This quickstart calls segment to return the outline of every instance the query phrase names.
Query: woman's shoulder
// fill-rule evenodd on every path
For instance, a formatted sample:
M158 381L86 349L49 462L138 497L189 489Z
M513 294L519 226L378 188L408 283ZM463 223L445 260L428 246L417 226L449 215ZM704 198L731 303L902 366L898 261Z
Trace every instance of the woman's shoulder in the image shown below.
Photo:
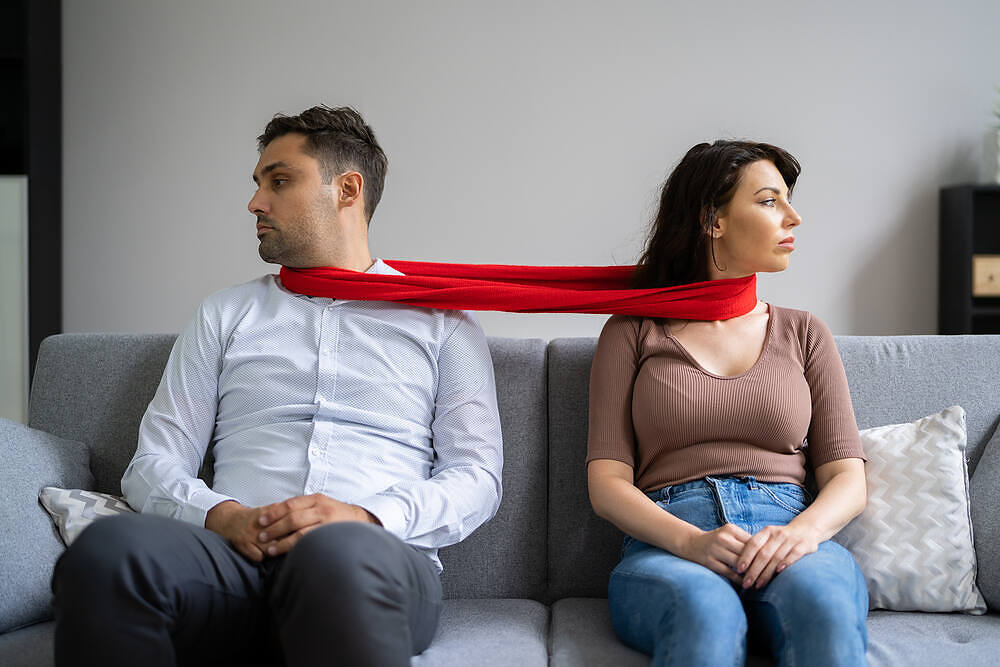
M662 321L652 318L636 316L614 315L605 322L598 343L598 348L628 348L634 353L641 356L651 344L655 347L660 340L664 338Z
M794 341L807 356L813 352L817 346L833 340L832 332L822 319L809 311L772 305L773 325L778 334L790 342Z
M808 330L829 330L826 324L817 316L809 311L770 304L773 311L773 315L777 316L776 322L780 322L784 327Z

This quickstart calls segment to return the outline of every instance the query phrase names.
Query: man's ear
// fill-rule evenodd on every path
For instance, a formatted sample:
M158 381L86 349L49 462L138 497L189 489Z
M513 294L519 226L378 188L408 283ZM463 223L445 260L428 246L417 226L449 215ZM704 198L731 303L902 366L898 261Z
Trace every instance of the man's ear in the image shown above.
M348 171L336 177L338 207L347 207L363 205L362 192L363 194L363 177L359 172L353 171Z

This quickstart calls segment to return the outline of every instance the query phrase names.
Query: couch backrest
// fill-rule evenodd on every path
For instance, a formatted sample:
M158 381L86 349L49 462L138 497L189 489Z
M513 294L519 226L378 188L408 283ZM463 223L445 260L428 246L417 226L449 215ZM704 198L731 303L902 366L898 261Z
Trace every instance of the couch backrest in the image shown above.
M45 339L40 347L29 400L29 426L88 444L91 452L91 468L96 480L96 490L119 495L121 476L136 450L139 423L157 387L176 334L62 334Z
M547 434L545 342L537 339L489 339L494 365L505 450L504 497L496 517L461 544L440 551L445 568L442 581L447 597L515 597L541 599L545 591ZM89 444L97 490L120 495L120 479L136 448L139 422L157 387L176 335L96 334L65 334L47 338L41 346L31 391L29 423L32 427Z
M1000 421L1000 399L996 396L1000 380L1000 335L955 336L836 337L836 341L845 366L859 429L909 422L956 404L967 410L969 472L971 476L985 446ZM598 518L589 507L585 468L588 410L589 369L596 343L596 339L557 339L550 342L548 354L549 396L549 600L573 596L606 597L608 575L619 559L622 534L609 523Z
M445 596L449 598L526 598L542 600L546 590L547 478L547 423L546 342L538 339L527 340L490 338L489 343L495 369L498 402L504 446L503 498L496 516L461 543L441 550L440 557L445 568L442 578Z

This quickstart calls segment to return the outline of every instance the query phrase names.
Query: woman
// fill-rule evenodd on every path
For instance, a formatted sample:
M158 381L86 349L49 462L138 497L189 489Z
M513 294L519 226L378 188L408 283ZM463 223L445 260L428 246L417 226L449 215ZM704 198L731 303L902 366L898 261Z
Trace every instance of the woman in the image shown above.
M809 313L760 303L746 315L715 322L611 317L601 333L591 372L588 483L593 509L627 534L620 562L610 576L609 605L616 633L626 644L652 655L655 665L743 665L749 641L770 649L780 665L864 665L868 600L863 576L848 551L828 540L862 510L866 501L864 459L843 367L829 329ZM737 141L719 141L692 147L666 181L648 244L636 270L636 287L665 286L785 270L794 247L794 232L802 220L788 201L801 167L789 153L771 145ZM813 470L819 491L814 500L806 489L807 466Z

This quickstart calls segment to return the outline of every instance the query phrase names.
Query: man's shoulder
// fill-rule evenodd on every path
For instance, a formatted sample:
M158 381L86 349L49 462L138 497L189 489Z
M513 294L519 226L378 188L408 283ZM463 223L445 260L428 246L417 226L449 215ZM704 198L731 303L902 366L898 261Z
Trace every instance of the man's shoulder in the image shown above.
M277 288L276 275L264 275L241 284L223 288L212 293L204 299L203 304L214 306L225 306L258 298L265 296Z
M262 303L273 296L278 287L274 275L265 275L244 283L215 291L204 298L196 312L195 318L203 321L214 322L216 326L222 326L228 321L240 317L258 304Z

